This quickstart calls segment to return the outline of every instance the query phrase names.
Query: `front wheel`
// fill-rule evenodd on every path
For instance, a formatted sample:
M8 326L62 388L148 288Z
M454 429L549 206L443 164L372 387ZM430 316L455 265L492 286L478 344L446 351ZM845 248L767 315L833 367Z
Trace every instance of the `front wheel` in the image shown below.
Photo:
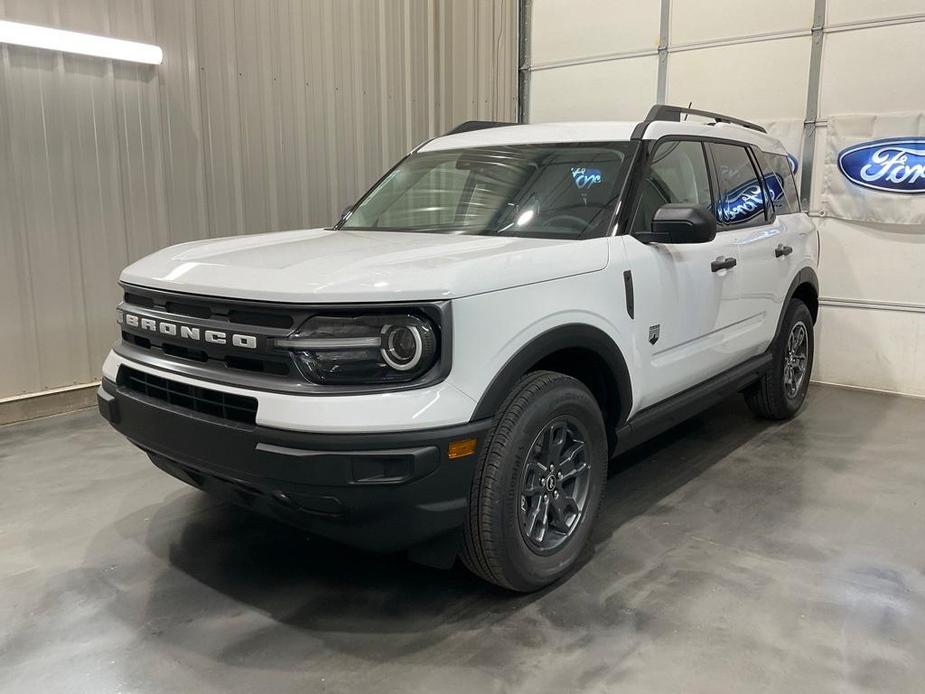
M473 573L499 586L523 592L539 589L565 575L576 563L587 541L601 501L606 476L607 444L601 411L592 393L578 380L556 372L540 371L527 374L515 386L496 417L476 469L469 499L469 517L465 530L464 563Z
M772 348L772 365L762 378L745 391L746 402L752 411L760 417L777 420L789 419L794 416L803 404L809 383L814 353L814 337L812 316L806 305L798 299L793 299L788 305L780 331Z

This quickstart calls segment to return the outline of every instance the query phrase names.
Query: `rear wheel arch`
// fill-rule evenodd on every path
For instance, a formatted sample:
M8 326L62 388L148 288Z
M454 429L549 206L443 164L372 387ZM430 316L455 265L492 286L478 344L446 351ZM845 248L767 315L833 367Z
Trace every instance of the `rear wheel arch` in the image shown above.
M809 309L814 323L817 322L819 302L817 285L815 286L809 282L804 282L795 288L791 298L796 298L802 301Z
M518 380L530 371L545 370L566 374L582 382L591 391L601 408L609 439L613 437L614 430L625 422L632 404L632 386L626 362L620 349L611 337L598 328L585 324L566 324L552 329L534 338L519 350L494 377L479 401L472 416L473 421L493 417Z
M782 303L775 333L775 339L780 332L788 306L793 298L801 300L808 308L815 324L818 318L819 300L819 284L818 277L814 269L810 267L804 267L794 278Z

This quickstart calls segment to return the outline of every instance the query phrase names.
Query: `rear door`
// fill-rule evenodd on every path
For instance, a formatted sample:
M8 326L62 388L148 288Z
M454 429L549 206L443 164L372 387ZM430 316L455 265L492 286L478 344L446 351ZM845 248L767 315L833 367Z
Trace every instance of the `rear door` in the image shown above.
M637 407L644 408L709 378L734 365L739 357L724 344L742 318L736 267L713 270L713 262L719 260L736 261L735 234L718 233L712 242L683 244L642 243L633 236L634 232L649 230L654 212L666 203L684 203L700 205L712 212L714 208L713 186L707 163L705 145L697 140L667 139L652 145L641 175L628 235L621 236L632 274L634 293L634 346L637 361L642 364L645 382L640 389L642 396Z
M734 244L738 265L736 269L740 294L738 311L740 322L737 332L728 346L742 360L760 353L766 349L777 321L779 311L775 299L779 282L779 266L776 262L775 248L783 242L784 228L768 200L778 188L758 169L753 148L742 144L711 142L708 146L716 178L717 196L717 216L720 232Z
M767 274L773 285L773 296L769 312L772 324L764 335L769 343L776 328L776 320L783 309L783 303L798 269L803 266L807 253L807 244L815 229L808 217L802 213L794 178L787 156L782 153L769 153L754 148L754 154L763 178L768 199L775 216L774 224L780 230L771 248L764 249L772 254L766 258L770 259L771 269Z

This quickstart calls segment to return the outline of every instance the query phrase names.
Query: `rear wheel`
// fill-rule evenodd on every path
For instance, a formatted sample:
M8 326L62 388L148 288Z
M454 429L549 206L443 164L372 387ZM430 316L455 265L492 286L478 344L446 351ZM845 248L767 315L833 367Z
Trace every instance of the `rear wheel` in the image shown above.
M770 368L760 380L745 391L746 402L754 413L765 418L779 420L787 419L795 415L802 405L808 388L814 355L814 339L812 315L806 305L798 299L792 299L787 308L781 328L772 349L772 363Z
M606 478L607 446L602 416L595 398L581 382L559 373L544 371L530 373L517 383L496 417L477 466L469 499L469 518L465 529L464 564L477 575L502 587L524 592L535 590L559 579L574 566L586 544L599 506Z

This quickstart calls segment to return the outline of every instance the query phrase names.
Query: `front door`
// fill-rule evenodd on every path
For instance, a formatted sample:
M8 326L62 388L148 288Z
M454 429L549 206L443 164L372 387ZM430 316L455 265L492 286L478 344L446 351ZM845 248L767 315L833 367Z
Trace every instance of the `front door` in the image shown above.
M710 174L707 166L704 144L698 141L672 140L660 142L650 156L641 181L630 233L614 240L622 241L632 274L634 293L634 347L644 372L639 409L647 407L715 375L741 361L741 356L731 345L745 320L734 262L738 263L735 235L719 231L712 242L685 244L640 243L631 233L649 230L655 210L667 203L698 204L711 211L714 207Z

